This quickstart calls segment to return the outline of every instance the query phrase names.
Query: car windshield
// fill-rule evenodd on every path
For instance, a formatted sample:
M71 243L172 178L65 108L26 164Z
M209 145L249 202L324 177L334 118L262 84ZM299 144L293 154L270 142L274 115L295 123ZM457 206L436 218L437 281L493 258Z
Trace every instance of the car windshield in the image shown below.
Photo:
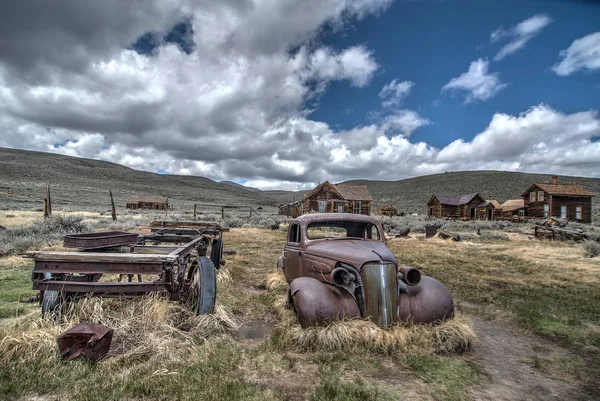
M309 223L307 227L307 238L311 240L327 238L354 238L380 240L381 238L379 231L376 225L369 222L343 221L320 221L318 222Z

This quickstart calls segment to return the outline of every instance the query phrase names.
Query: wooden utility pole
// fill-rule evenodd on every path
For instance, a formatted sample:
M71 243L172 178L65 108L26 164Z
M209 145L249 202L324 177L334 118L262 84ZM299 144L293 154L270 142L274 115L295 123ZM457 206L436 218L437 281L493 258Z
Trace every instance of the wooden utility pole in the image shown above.
M111 203L111 209L113 223L115 221L117 221L117 217L116 212L114 201L112 193L112 190L109 190L110 199Z
M50 190L50 188L48 182L46 185L46 196L44 200L44 217L50 217L52 213Z
M198 205L194 204L193 211L193 216L195 220L196 217L196 210L197 206Z

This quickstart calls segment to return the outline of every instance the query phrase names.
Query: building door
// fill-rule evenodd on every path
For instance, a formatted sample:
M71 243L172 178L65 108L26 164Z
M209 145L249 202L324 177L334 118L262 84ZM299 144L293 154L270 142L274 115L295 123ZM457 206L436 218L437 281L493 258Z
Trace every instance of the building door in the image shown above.
M337 208L337 212L339 213L343 213L343 205L338 205Z
M476 215L476 208L472 207L471 206L470 213L470 219L475 219Z
M489 220L493 220L493 210L491 209L487 209L487 219Z
M561 206L561 218L563 219L567 217L567 206Z
M319 203L319 213L325 213L325 208L326 202L324 201L318 201Z

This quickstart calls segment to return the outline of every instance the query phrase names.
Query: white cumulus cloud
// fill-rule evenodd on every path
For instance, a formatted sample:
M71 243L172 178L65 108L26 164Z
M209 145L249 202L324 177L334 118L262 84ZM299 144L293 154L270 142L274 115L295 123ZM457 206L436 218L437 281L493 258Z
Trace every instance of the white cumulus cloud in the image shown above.
M567 49L562 50L559 55L563 59L552 68L559 76L566 76L578 71L583 70L593 71L600 70L600 32L596 32L575 40Z
M510 41L500 49L494 58L497 61L502 59L512 54L525 47L526 44L534 37L541 32L542 29L549 25L553 21L548 14L538 14L525 20L514 26L505 29L501 27L492 32L490 36L490 41L494 43L507 40Z
M482 59L478 59L470 64L468 71L449 81L442 89L442 91L462 91L466 92L465 100L467 103L479 100L484 101L490 99L507 86L507 84L502 83L497 73L493 73L489 72L489 61Z
M389 83L384 86L379 93L379 96L382 100L382 105L384 108L393 107L398 107L401 103L409 94L414 85L414 83L410 81L404 81L400 82L396 78Z

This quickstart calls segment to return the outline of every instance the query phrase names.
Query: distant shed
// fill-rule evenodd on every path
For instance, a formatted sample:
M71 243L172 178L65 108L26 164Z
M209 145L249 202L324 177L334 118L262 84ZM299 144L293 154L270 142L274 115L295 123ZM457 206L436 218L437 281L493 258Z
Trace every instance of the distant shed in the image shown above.
M525 216L525 207L523 199L515 199L511 200L506 200L501 206L501 215L503 219L523 220Z
M137 209L160 210L165 210L169 208L168 197L159 196L143 195L132 195L127 199L126 204L126 209Z
M428 216L438 218L448 218L466 220L471 220L478 219L478 215L477 211L480 205L487 201L478 193L472 193L474 194L462 195L433 194L427 205Z
M479 205L479 220L493 220L501 218L500 205L497 200L485 200L487 201Z
M377 215L394 217L393 216L398 216L398 210L393 205L389 204L382 204L377 207L376 212Z

